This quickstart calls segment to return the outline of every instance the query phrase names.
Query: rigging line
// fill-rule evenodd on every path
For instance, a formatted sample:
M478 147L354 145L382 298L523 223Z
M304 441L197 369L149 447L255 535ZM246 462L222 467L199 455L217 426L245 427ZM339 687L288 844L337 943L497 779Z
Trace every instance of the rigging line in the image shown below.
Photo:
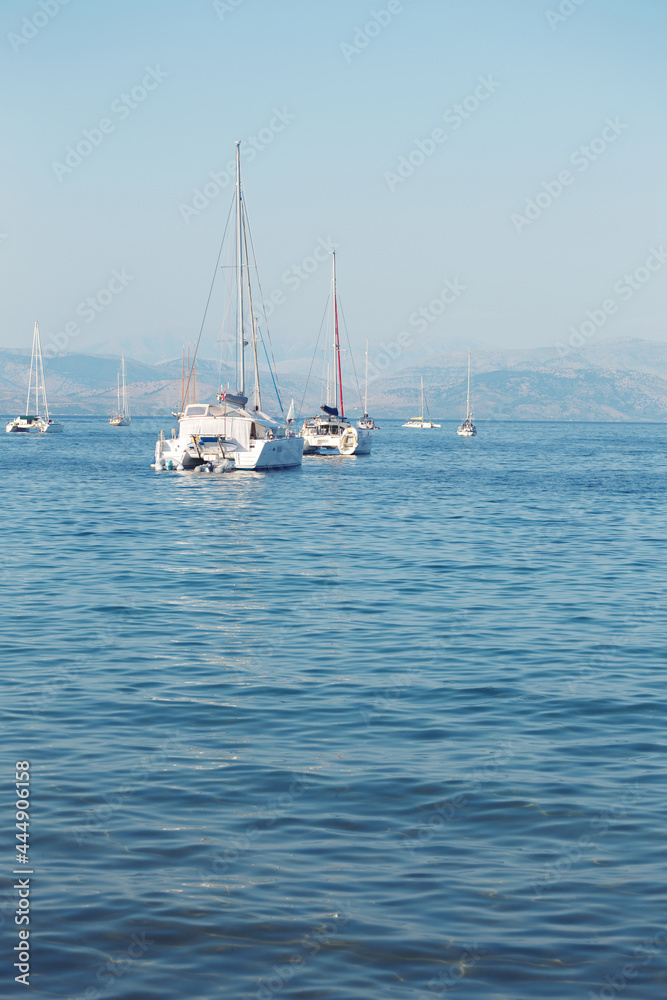
M266 357L269 370L277 396L282 416L285 417L283 406L280 394L273 374L273 370L271 365L265 343L263 338L261 335L261 327L260 329L260 338Z
M305 399L312 370L319 346L322 335L322 331L329 312L329 307L330 295L327 300L321 322L317 340L311 363L306 381L302 398L299 408L299 416L303 411Z
M362 402L361 392L352 350L350 342L348 330L344 314L342 303L339 295L339 300L340 310L349 350L352 366L360 402Z
M253 256L254 265L265 327L271 353L271 362L269 359L262 335L262 340L270 369L273 365L273 372L275 372L275 377L272 376L279 404L282 412L283 410L280 386L273 347L271 338L265 304L253 240L251 227L250 227L247 210L244 201L244 209L247 221L247 230L250 241L250 245Z
M255 385L254 384L255 407L257 410L261 410L261 395L259 377L258 355L257 348L257 322L254 314L250 273L250 268L246 266L246 275L252 337L252 342ZM250 225L247 218L247 211L244 211L242 219L242 229L243 249L247 263L248 257L247 227Z
M195 345L192 363L192 367L188 370L188 378L185 395L187 397L194 367L196 356L201 339L213 291L216 276L222 254L234 202L232 202L228 215L214 270L204 311L197 340Z

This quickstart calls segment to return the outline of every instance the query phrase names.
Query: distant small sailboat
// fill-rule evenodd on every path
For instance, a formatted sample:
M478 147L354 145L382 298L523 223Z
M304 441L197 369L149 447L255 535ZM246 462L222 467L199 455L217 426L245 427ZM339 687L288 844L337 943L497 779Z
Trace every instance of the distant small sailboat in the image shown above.
M126 374L124 356L121 356L121 369L118 376L117 397L117 408L116 412L109 420L110 425L115 427L129 425L131 420L130 413L126 382Z
M381 429L368 414L368 338L366 341L365 368L365 383L364 406L364 413L362 418L357 421L357 428L369 430L379 430Z
M471 366L471 354L469 351L468 362L468 386L467 393L466 416L465 421L458 428L456 433L460 436L476 436L476 428L473 422L473 415L471 407L470 396Z
M35 321L34 329L28 391L25 416L19 416L6 424L6 433L24 432L53 433L63 432L63 423L52 420L49 416L48 405L46 395L41 346L38 324ZM33 375L34 377L34 412L30 413L30 400L33 389Z
M421 429L441 428L441 425L435 423L428 419L424 420L425 400L424 395L423 378L421 378L421 412L419 417L412 417L402 426Z

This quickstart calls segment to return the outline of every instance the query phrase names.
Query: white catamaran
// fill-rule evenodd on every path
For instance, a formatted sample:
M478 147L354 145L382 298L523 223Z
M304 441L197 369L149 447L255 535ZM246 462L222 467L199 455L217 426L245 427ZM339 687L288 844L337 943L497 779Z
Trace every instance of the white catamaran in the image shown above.
M421 409L420 416L410 418L406 423L401 426L406 427L422 429L440 428L442 426L435 423L429 419L424 419L425 400L424 395L423 378L421 378Z
M369 454L371 450L371 432L360 420L356 429L344 413L341 358L338 319L338 304L336 278L336 254L332 251L332 290L331 294L332 310L331 316L333 331L334 389L332 393L331 365L327 365L327 402L320 407L322 414L305 420L299 434L304 443L304 454L313 454L336 451L343 455Z
M115 427L129 425L131 420L130 414L129 401L126 383L126 374L124 356L121 356L121 369L118 376L117 395L117 408L115 414L109 418L110 425Z
M6 433L25 432L54 433L63 431L63 423L52 420L49 416L46 394L41 347L38 323L35 322L34 328L30 372L25 416L19 416L6 424ZM34 379L34 406L32 414L30 404L33 390L33 377Z
M468 362L468 384L467 393L466 416L465 420L458 428L456 433L460 436L466 436L468 437L476 435L476 428L473 422L473 415L471 407L470 387L471 365L471 355L469 351Z
M217 395L217 403L187 403L178 415L178 434L172 431L172 439L166 439L163 432L156 445L154 469L183 469L202 468L214 471L275 469L301 465L304 442L290 430L283 419L277 420L263 412L259 379L258 346L259 330L253 307L252 273L257 273L240 172L240 142L236 142L236 161L234 282L236 299L237 389L234 394L222 389ZM252 346L254 369L254 405L249 409L246 381L245 349L249 342ZM188 385L194 369L194 364L188 375Z

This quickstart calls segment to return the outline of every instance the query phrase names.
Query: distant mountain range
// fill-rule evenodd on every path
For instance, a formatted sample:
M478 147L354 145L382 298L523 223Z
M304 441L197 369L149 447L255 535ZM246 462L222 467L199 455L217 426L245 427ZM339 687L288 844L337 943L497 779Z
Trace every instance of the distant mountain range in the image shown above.
M667 343L630 338L609 339L565 354L557 349L507 350L478 350L473 353L473 406L476 419L667 421ZM429 414L445 419L461 419L465 409L467 354L461 350L429 355L410 365L401 364L401 357L390 363L385 355L371 355L369 394L369 411L376 417L406 417L419 411L419 383L423 376ZM45 373L50 409L57 414L110 414L115 406L119 357L66 353L45 360ZM182 363L180 359L149 365L126 357L128 387L134 415L168 415L179 407L181 396ZM314 412L323 400L320 372L316 378L311 358L278 362L278 377L285 407L293 396L298 411L303 399L303 412ZM5 350L0 351L0 410L14 416L25 408L30 351ZM235 381L216 361L197 359L197 399L213 401L220 386ZM358 416L363 408L354 374L343 377L346 384L346 409L350 416ZM262 382L265 394L264 407L271 413L277 409L270 377L265 375ZM363 358L355 359L360 382L363 374Z

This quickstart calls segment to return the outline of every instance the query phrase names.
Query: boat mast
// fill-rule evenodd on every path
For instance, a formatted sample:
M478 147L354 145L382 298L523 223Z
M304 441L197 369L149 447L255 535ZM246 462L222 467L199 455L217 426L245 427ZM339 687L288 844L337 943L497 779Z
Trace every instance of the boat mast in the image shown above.
M366 340L365 367L365 384L364 407L364 417L366 417L368 413L368 337Z
M467 398L467 408L466 406L467 414L466 419L469 420L471 419L470 406L470 384L471 362L471 354L469 350L468 365L468 375Z
M238 389L240 395L245 395L244 335L243 330L243 284L242 261L242 239L243 235L242 218L242 200L240 166L240 141L236 141L236 198L237 230L236 238L237 254L237 293L238 297L237 312L237 331L238 341L237 345Z
M343 401L342 378L339 336L338 316L337 305L336 272L335 257L335 251L332 251L333 264L332 283L333 289L334 317L335 339L335 349L337 360L337 381L338 395L340 402L340 418L344 420L344 406Z
M46 395L40 337L38 325L36 321L35 327L36 362L35 367L35 373L37 381L35 394L36 410L36 414L39 415L39 389L41 389L44 406L44 416L48 423L49 418L48 405Z
M254 369L255 389L255 406L256 410L261 410L261 394L259 376L257 341L257 321L254 313L252 295L252 291L245 219L245 210L242 222L243 242L244 255L246 262L246 278L252 336L252 342Z
M424 417L424 395L423 380L422 376L420 380L421 382L421 413L420 418L423 423Z
M35 360L35 340L37 328L37 323L35 323L31 356L31 360L29 376L29 381L26 405L26 418L30 413L30 399L32 388L33 367ZM37 407L37 399L35 394L35 402Z
M122 413L124 418L129 419L129 410L126 381L126 371L124 357L122 355L121 360L122 390Z

